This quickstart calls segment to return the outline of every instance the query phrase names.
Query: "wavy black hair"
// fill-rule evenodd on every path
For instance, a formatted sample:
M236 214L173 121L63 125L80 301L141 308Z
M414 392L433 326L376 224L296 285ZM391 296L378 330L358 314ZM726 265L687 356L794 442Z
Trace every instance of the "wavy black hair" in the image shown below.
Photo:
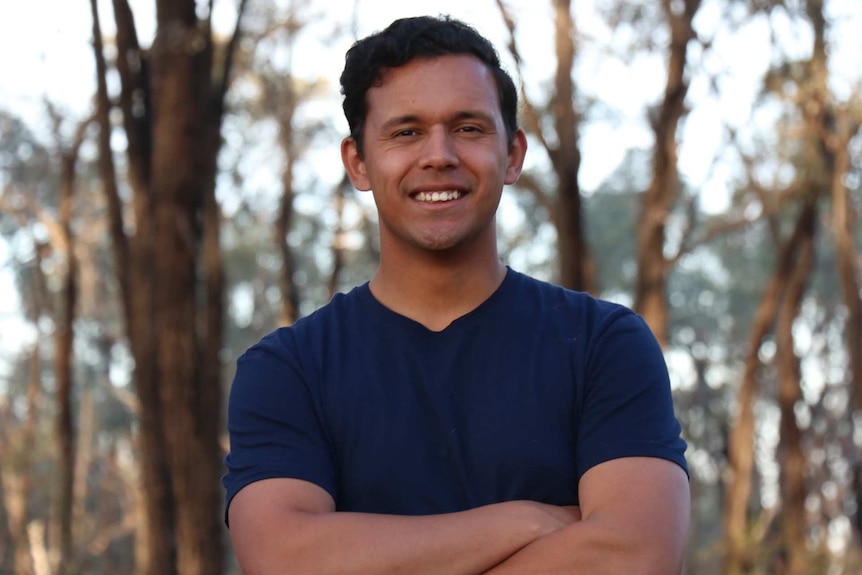
M400 67L415 59L465 54L474 56L487 66L495 78L500 106L508 138L510 144L518 128L517 119L518 98L516 88L509 74L502 68L498 54L493 45L473 28L465 23L447 16L433 17L424 16L396 20L385 29L356 42L347 52L344 69L340 79L344 113L348 122L351 136L355 141L359 155L363 154L363 133L367 110L366 94L371 87L380 85L383 73L388 69Z

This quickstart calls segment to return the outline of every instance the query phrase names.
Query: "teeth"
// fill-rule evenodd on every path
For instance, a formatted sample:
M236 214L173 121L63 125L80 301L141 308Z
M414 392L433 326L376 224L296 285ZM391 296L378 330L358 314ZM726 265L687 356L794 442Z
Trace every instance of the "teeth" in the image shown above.
M461 197L461 191L446 191L440 192L434 191L436 192L420 192L416 197L417 201L428 202L439 202L455 200Z

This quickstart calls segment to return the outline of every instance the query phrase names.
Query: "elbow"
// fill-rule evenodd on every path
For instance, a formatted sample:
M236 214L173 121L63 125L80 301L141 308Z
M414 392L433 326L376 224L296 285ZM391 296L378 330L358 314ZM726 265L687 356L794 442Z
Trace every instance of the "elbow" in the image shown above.
M240 530L233 527L230 532L232 544L240 571L244 575L281 575L288 573L294 575L319 574L320 572L314 560L314 550L315 546L309 537L304 536L304 531L290 522L286 522L277 528Z
M684 559L682 553L669 552L666 548L645 548L622 542L616 545L607 547L601 554L602 558L595 563L593 573L604 573L608 575L623 573L630 575L678 575L682 573Z
M583 530L584 534L591 531L590 536L584 538L582 550L591 557L587 562L591 565L588 573L640 575L680 575L683 569L685 556L686 536L677 532L661 532L660 526L650 530L628 530L612 524L606 525L595 525L593 529Z
M319 573L320 571L310 567L310 563L304 555L291 549L282 549L277 552L266 551L262 549L249 553L236 552L237 562L243 575L283 575L287 573L294 575L313 575Z
M652 556L646 556L643 561L644 568L641 572L634 568L630 573L641 573L644 575L681 575L683 568L684 558L682 553L678 554L666 554L652 554Z

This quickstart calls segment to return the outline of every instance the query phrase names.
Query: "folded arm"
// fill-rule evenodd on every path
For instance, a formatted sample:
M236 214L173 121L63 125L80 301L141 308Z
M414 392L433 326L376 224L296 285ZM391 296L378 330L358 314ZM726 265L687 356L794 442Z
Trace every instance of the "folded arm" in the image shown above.
M229 507L230 533L235 552L244 575L297 574L312 573L316 575L339 574L437 573L473 575L483 573L534 541L576 521L580 516L577 508L558 507L527 501L505 502L456 513L425 516L400 516L337 512L331 496L317 485L296 479L270 479L249 484L235 496Z
M579 496L583 520L538 539L487 572L488 575L571 574L587 574L668 575L681 573L690 515L690 490L686 473L677 465L664 459L634 457L611 460L600 464L585 473L579 482Z

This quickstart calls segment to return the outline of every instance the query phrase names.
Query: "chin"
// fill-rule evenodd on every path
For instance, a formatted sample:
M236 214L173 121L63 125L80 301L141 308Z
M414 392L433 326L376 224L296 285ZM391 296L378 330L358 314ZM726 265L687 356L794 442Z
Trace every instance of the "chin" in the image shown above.
M451 254L462 253L471 249L478 248L478 237L474 236L453 236L430 237L426 237L419 240L415 243L416 247L424 251L437 253L442 255L447 254Z

